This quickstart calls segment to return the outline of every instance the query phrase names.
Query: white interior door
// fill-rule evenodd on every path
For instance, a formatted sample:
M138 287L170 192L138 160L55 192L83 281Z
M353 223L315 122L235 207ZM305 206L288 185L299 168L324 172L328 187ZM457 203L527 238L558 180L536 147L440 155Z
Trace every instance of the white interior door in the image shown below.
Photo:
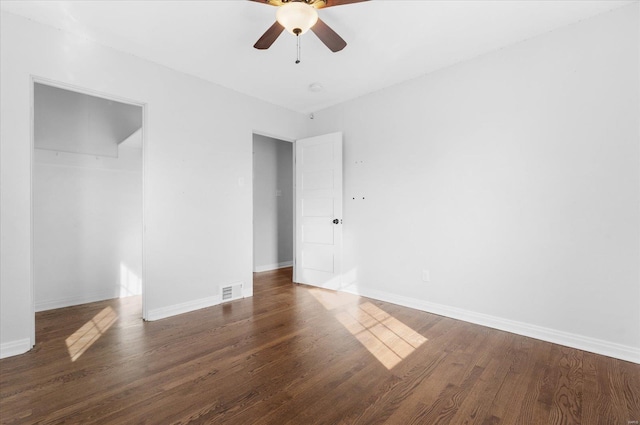
M335 289L340 287L342 246L342 133L333 133L325 135L299 140L295 142L295 173L296 237L294 275L294 282Z

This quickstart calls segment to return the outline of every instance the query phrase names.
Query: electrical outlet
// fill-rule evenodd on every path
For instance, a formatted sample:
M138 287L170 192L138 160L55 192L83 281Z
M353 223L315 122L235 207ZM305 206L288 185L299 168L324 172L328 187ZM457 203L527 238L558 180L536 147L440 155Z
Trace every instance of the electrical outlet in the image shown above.
M422 280L425 282L430 282L430 274L429 270L426 270L426 269L422 271Z

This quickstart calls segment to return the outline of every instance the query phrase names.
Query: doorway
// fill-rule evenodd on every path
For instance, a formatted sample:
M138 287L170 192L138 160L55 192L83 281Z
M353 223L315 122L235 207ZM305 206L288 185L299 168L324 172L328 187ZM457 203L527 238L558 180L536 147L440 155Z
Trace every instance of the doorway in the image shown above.
M39 79L32 79L33 120L32 125L32 290L34 317L36 312L116 298L139 297L144 318L143 264L143 175L145 106L141 103Z
M293 164L293 143L283 140L254 133L253 142L253 272L261 272L293 266L294 250L294 187Z

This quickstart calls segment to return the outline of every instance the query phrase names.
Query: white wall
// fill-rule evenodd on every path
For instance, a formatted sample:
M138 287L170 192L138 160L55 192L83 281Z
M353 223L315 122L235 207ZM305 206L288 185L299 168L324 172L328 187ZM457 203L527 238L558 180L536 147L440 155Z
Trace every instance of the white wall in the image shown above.
M141 294L142 253L142 150L119 147L117 158L101 157L36 149L34 153L33 184L33 271L35 307L38 311L114 298Z
M637 3L426 76L314 114L313 134L344 131L345 147L344 265L352 291L455 317L640 362L640 143L638 7ZM430 282L422 282L422 269L430 270Z
M254 230L254 271L259 272L292 265L293 257L293 172L292 143L256 134L254 137L253 152L254 163L253 190Z
M97 44L91 41L3 12L0 29L0 178L2 185L0 196L0 357L23 352L29 348L34 330L31 287L31 155L30 133L31 75L146 104L146 128L144 182L144 290L146 317L155 319L216 303L219 299L220 286L236 282L245 282L245 295L252 295L252 210L251 206L252 136L253 131L293 139L303 136L306 120L303 116Z

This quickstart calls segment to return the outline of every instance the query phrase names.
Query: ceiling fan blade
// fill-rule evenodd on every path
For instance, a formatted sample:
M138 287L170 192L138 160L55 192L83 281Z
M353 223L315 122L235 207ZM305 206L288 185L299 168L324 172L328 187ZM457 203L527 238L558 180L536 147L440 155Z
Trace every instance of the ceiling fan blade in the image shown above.
M275 41L284 30L284 27L276 21L260 38L254 45L254 48L259 49L268 49Z
M319 18L317 22L311 29L318 37L331 51L336 52L341 50L348 44L340 36L325 23Z
M335 6L343 5L367 1L369 0L325 0L325 5L321 7L325 8Z

